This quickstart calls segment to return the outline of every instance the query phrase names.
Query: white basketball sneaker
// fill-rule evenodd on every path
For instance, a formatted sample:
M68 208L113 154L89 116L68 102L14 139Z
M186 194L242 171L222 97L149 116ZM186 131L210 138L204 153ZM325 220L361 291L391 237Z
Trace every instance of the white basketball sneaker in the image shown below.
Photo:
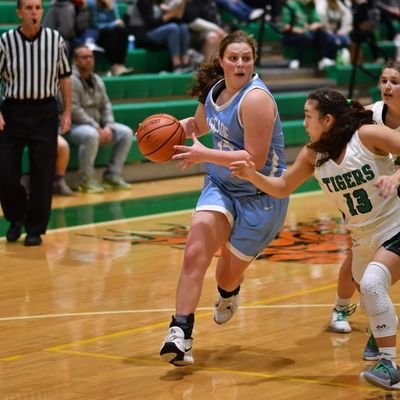
M239 295L234 295L228 298L224 298L218 293L218 297L215 303L214 308L214 321L218 324L223 324L229 321L232 317L238 307Z
M184 332L181 328L176 326L171 326L168 331L168 334L165 338L160 350L160 356L161 360L172 364L176 366L185 366L192 365L194 361L192 354L192 339L185 339Z
M351 328L350 324L348 321L348 317L354 313L357 307L356 303L345 306L337 306L333 308L332 313L330 325L330 330L337 333L351 333Z

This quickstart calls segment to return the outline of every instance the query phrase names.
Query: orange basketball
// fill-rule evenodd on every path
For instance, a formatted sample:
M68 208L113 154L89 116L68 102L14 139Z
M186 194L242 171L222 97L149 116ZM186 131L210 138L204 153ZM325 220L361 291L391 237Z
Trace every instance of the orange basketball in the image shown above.
M179 121L174 116L163 113L158 113L150 116L143 120L139 126L136 133L138 147L141 153L148 159L154 162L161 163L168 161L176 152L173 146L185 143L185 136L184 131Z

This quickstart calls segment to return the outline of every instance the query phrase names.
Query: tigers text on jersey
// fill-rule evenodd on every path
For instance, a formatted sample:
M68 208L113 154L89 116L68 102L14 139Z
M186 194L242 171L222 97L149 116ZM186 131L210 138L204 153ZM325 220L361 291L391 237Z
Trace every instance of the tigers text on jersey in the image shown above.
M392 175L394 170L392 156L382 156L374 154L363 145L356 131L347 146L343 160L338 165L334 160L329 160L315 170L315 176L326 195L332 200L343 215L347 226L350 232L360 230L374 232L378 225L382 227L400 226L400 200L396 193L385 199L380 196L379 189L374 186L376 179L381 175Z

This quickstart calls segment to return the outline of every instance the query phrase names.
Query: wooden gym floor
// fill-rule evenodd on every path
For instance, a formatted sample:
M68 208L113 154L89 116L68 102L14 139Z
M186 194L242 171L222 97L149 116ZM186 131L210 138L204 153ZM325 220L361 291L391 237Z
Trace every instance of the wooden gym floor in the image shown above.
M233 319L225 325L217 326L212 320L212 307L216 292L213 263L206 276L200 306L196 318L193 343L195 367L178 368L159 362L158 352L174 309L175 288L179 273L190 215L201 185L202 177L187 177L178 179L134 184L131 191L108 193L101 195L77 195L72 198L55 197L51 226L41 247L28 248L19 243L9 244L0 238L0 298L0 400L218 400L311 399L348 400L397 399L396 394L373 388L360 381L359 373L369 365L360 358L366 339L367 320L359 309L351 318L352 334L333 334L327 330L336 289L338 268L349 244L340 217L318 191L292 197L285 226L278 238L248 270L241 294L241 306ZM391 293L395 304L400 302L400 292L394 288ZM0 221L2 236L8 225Z

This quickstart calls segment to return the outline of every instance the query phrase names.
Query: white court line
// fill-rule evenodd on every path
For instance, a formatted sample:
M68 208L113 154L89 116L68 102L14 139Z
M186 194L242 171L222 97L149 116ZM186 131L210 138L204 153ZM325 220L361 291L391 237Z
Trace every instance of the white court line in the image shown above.
M162 309L148 309L126 310L104 311L91 312L73 313L48 314L25 316L4 317L0 317L0 322L12 321L45 319L52 318L75 317L89 316L110 315L138 314L147 313L170 313L175 311L175 309L169 308L164 308ZM332 308L333 304L287 304L283 305L267 305L245 306L241 306L239 310L254 309L282 309L311 308L325 308L327 307ZM214 307L199 307L196 311L212 311ZM400 303L394 303L394 306L400 306Z

